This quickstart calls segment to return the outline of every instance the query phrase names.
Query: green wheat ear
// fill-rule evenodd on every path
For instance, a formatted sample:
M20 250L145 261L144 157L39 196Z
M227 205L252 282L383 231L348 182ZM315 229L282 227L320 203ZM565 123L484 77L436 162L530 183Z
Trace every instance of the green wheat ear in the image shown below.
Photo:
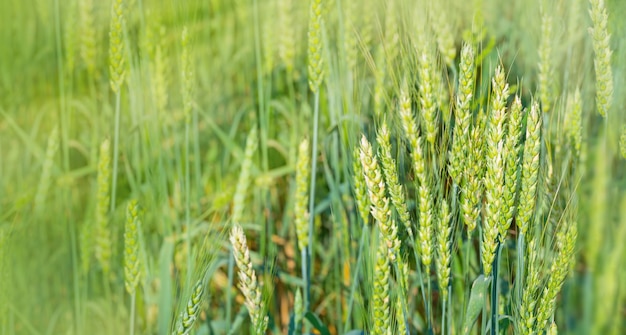
M308 247L308 225L309 217L308 208L308 203L310 168L310 156L309 141L305 138L300 144L298 150L298 154L296 166L296 190L295 199L294 220L297 233L298 246L302 251Z
M126 220L124 236L124 272L125 286L128 293L133 295L140 280L141 273L140 275L139 244L139 231L141 222L139 212L138 204L136 200L132 200L127 204Z
M204 291L204 285L201 279L194 286L190 297L184 310L179 317L177 323L176 329L172 333L172 335L190 335L194 324L198 318L199 314L200 303L202 302Z
M105 274L108 274L110 270L111 248L112 243L108 223L108 211L110 199L111 173L111 166L110 158L111 156L109 139L103 141L100 147L100 153L97 171L97 194L95 228L95 255Z
M611 107L613 91L613 78L611 66L611 58L612 52L610 48L610 35L608 31L608 15L604 0L590 0L591 8L589 12L593 23L593 27L589 29L593 43L593 49L595 54L594 63L596 78L596 99L597 109L600 115L605 116Z
M125 55L124 30L125 20L124 16L125 12L124 0L114 0L112 4L110 28L109 41L109 61L110 85L114 93L119 92L121 86L124 81L126 68L125 63Z
M309 86L312 92L317 92L324 77L323 44L322 28L323 22L322 15L323 9L322 0L312 0L310 9L309 18L308 43L308 64Z

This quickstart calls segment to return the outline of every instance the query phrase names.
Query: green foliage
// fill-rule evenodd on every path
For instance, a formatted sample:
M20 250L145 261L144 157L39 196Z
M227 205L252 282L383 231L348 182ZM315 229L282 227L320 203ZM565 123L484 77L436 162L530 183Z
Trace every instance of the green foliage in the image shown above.
M625 328L626 284L626 107L626 37L623 21L626 2L614 0L529 1L463 0L313 0L7 1L0 5L0 201L0 334L125 334L310 334L483 334L621 334Z

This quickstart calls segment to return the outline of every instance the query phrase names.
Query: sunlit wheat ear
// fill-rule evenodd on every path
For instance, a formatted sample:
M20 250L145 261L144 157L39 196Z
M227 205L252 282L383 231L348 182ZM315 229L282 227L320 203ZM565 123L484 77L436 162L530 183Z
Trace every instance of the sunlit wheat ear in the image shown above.
M412 114L411 101L409 96L408 87L405 81L401 89L400 96L399 113L403 129L411 150L411 158L414 171L418 185L418 194L419 220L417 246L421 254L422 262L426 267L430 266L432 258L432 229L432 198L427 174L425 166L425 161L422 144L422 140L418 132L417 124Z
M542 293L537 312L537 330L541 332L546 328L548 321L555 311L557 295L561 289L574 260L574 250L577 237L577 228L575 222L562 222L559 230L556 236L556 243L557 255L552 264L550 270L548 282Z
M373 325L372 334L386 335L390 329L391 325L390 308L390 302L391 296L389 291L390 277L390 265L388 255L388 249L384 242L384 238L381 235L378 242L378 247L375 256L374 281L373 285L372 308L372 317Z
M96 66L96 43L97 45L93 9L94 9L93 0L83 0L79 1L79 20L78 24L79 28L79 49L80 57L91 77L94 77Z
M538 176L540 164L541 136L541 124L542 120L538 102L533 102L527 118L526 135L526 139L524 143L521 178L520 180L521 186L518 207L518 212L516 221L521 233L525 235L527 234L532 224L536 206Z
M461 51L460 70L458 87L459 87L456 99L456 104L454 113L455 121L453 144L450 154L449 171L452 178L458 185L462 185L464 176L463 172L468 152L468 146L470 134L471 116L470 109L473 95L475 76L474 53L472 46L466 42Z
M580 94L580 89L577 88L574 93L568 95L567 103L566 126L565 124L567 134L575 153L576 157L581 158L582 138L583 133L582 122L582 104Z
M322 0L312 0L309 14L308 47L308 66L309 86L312 92L317 92L324 77L323 44L322 28L323 24L322 13L323 9Z
M460 204L463 220L469 233L473 232L477 225L481 211L482 199L484 187L485 159L484 155L486 138L485 134L486 122L486 117L485 113L479 111L476 122L470 132L470 138L468 148L468 155L467 163L464 167L464 184L461 190Z
M509 228L512 222L514 213L516 209L515 204L518 182L518 171L520 167L520 157L523 113L521 99L516 95L508 114L509 118L507 126L507 134L505 138L504 150L505 160L503 206L501 219L499 226L500 242L503 242Z
M353 151L353 181L354 185L355 199L358 211L362 219L364 224L367 225L369 221L370 205L370 201L368 195L368 191L363 171L363 167L360 160L360 151L359 147L355 147Z
M264 315L265 308L261 292L250 256L246 238L242 228L239 224L235 224L231 231L230 238L236 263L239 270L239 286L245 298L245 304L247 308L254 328L257 334L264 334L267 327L268 318Z
M257 132L255 127L249 133L246 141L246 145L240 173L233 201L232 218L232 223L240 223L242 217L243 209L245 205L245 199L250 181L250 173L253 162L254 154L258 145L257 140Z
M382 168L388 189L391 201L397 212L401 223L403 224L410 241L414 241L410 215L406 201L405 191L399 181L397 166L395 161L392 156L390 138L390 134L385 120L383 122L378 133L377 139L379 144L380 160L382 164Z
M539 77L538 81L539 89L539 93L542 109L545 112L549 112L554 101L553 90L554 73L553 64L554 57L552 55L552 24L553 20L550 10L543 8L543 11L541 19L541 38L538 51L539 53L539 62L538 66L539 70Z
M48 192L52 177L51 175L54 162L58 150L59 144L58 138L59 136L58 128L55 127L49 135L45 157L43 164L41 176L34 203L35 212L39 212L43 209Z
M394 264L400 248L400 242L397 236L397 227L391 216L391 212L389 206L389 200L386 195L386 190L380 167L373 153L372 147L364 135L361 139L360 156L360 160L363 166L363 170L371 204L371 212L377 223L383 239L380 243L385 244L388 250L388 256Z
M437 252L436 265L439 284L443 299L447 299L448 295L448 286L450 282L450 269L452 254L452 239L451 241L452 233L452 214L449 209L449 207L445 199L442 199L441 209L436 228L437 234Z
M188 335L192 333L193 326L199 315L199 311L200 305L202 301L204 292L204 285L201 279L196 284L193 288L191 295L186 306L184 310L181 314L178 319L176 328L172 335Z
M123 0L113 0L111 13L111 17L109 39L109 65L110 85L114 93L119 92L121 86L124 81L126 68L125 61L125 43L124 39L125 13L125 5Z
M310 156L309 141L305 138L300 144L298 150L298 154L296 166L296 189L294 211L295 218L294 218L297 236L299 250L305 250L308 246L308 227L309 215L308 211L309 191L310 163Z
M498 65L492 83L493 89L491 99L491 115L489 119L486 148L486 159L487 167L484 179L485 193L485 213L483 221L483 237L481 247L481 255L485 277L490 275L497 245L497 241L500 229L499 225L503 212L502 212L504 204L503 198L504 192L504 168L505 164L503 155L504 149L504 130L506 103L508 96L508 88L502 67Z
M596 99L597 109L601 116L605 116L610 109L612 103L613 87L613 78L611 66L611 58L612 52L610 48L610 35L608 31L608 15L604 0L590 0L591 7L590 14L593 25L590 29L590 33L592 37L593 47L595 56L594 61L596 80Z
M97 191L95 237L95 256L105 274L108 274L110 269L111 249L111 233L108 226L108 212L110 197L111 171L110 162L111 153L110 150L109 139L103 141L101 145L97 170Z
M138 204L136 200L132 200L127 204L126 221L124 235L124 271L125 287L128 293L132 295L135 291L140 280L140 271L139 248L139 231L141 223L139 212Z

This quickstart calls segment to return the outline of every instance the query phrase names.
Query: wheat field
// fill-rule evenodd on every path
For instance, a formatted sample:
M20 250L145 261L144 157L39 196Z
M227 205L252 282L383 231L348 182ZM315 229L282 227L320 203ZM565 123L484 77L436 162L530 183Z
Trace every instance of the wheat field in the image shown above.
M7 0L0 6L0 334L198 334L319 334L323 335L392 334L625 334L626 330L626 29L626 2L619 0L304 0L23 0Z

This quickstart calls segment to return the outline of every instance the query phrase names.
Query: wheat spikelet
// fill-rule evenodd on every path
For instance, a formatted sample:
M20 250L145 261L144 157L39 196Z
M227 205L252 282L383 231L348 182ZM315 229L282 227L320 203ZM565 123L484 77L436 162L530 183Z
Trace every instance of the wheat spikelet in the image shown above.
M522 165L521 186L519 199L518 212L516 221L521 233L526 235L532 222L536 206L538 174L539 172L541 141L540 137L541 127L541 117L538 103L533 102L527 118L526 137L524 148Z
M65 23L63 27L63 39L65 62L65 69L68 74L72 74L74 72L76 61L76 53L77 31L76 27L78 26L77 13L78 11L76 1L70 0L65 2L69 5L67 10L68 14L65 19Z
M492 82L493 88L491 103L491 113L488 128L486 154L487 168L484 180L486 202L485 203L485 214L483 222L483 240L481 246L481 255L485 277L491 273L499 231L499 224L502 215L504 188L503 180L504 176L504 159L503 155L504 145L504 127L506 103L508 95L508 85L505 80L503 69L498 65Z
M594 53L595 53L594 63L596 79L596 99L597 109L600 114L605 117L611 106L613 91L613 78L611 66L611 58L612 52L610 48L610 35L607 28L608 22L608 14L603 0L590 0L591 7L590 14L593 24L593 28L590 28L590 33L592 37Z
M298 245L301 251L306 249L308 246L308 229L309 213L308 213L310 165L310 154L309 143L307 139L304 139L300 144L298 150L298 155L296 165L296 189L294 211L295 216L294 221L297 233Z
M96 35L94 18L93 13L93 0L81 0L79 3L79 26L80 36L79 43L80 41L79 49L81 60L85 65L90 76L93 77L96 67Z
M309 18L308 43L308 64L309 86L312 92L316 93L319 89L324 76L323 45L322 27L323 23L322 14L323 8L321 0L312 0L310 9Z
M130 295L133 295L140 280L139 247L139 231L141 223L139 215L139 210L137 200L132 200L127 204L126 220L124 236L124 270L125 288Z
M522 299L519 315L520 320L517 324L518 328L518 333L525 335L529 335L534 334L534 327L536 319L535 308L536 310L538 292L541 282L537 245L537 238L531 239L528 245L526 258L528 267Z
M123 0L114 0L112 4L109 39L109 61L110 83L112 89L115 93L119 92L121 86L124 81L126 69L125 62L125 44L124 42L125 8Z
M452 213L450 212L449 207L445 199L442 199L441 211L438 219L437 230L437 252L436 265L439 284L444 302L448 296L448 287L450 280L450 269L452 253L451 246L452 248L452 242L451 238L452 234L452 228L451 223Z
M504 146L505 164L504 182L503 207L501 211L504 215L502 215L499 225L500 242L503 242L512 221L515 210L515 204L518 181L518 173L520 162L520 157L522 126L522 121L523 117L521 99L517 95L509 111L509 118L507 126L507 133Z
M250 180L250 172L255 151L257 147L257 133L256 128L253 128L248 135L240 174L233 201L232 218L231 222L237 223L241 222L242 215L245 204L245 199Z
M447 13L444 11L442 6L432 6L433 15L434 19L431 22L431 29L434 31L439 51L442 56L445 63L449 66L454 66L454 62L456 55L455 40Z
M432 56L428 51L425 50L420 53L419 71L419 82L420 86L419 97L421 112L423 116L426 138L428 142L434 145L437 135L438 126L437 111L437 106L435 92L436 87L435 82L436 71L434 69L435 65L435 61Z
M384 241L384 237L381 235L380 237L375 259L374 277L372 303L372 316L373 324L372 335L386 335L390 329L391 325L390 308L390 294L389 290L390 278L390 265L388 255L388 249Z
M461 51L460 72L458 85L459 89L457 96L456 106L454 114L455 118L454 139L450 155L449 172L454 181L460 186L463 181L463 168L467 153L470 133L471 118L470 107L473 95L475 76L474 53L472 46L466 42Z
M384 43L387 67L389 71L393 71L393 64L395 63L396 59L400 53L400 35L397 14L397 8L398 4L394 1L386 1L385 25L384 38Z
M486 138L484 135L486 126L485 117L485 113L479 112L477 118L476 122L470 132L470 138L468 148L468 160L465 165L463 174L465 175L464 184L461 190L460 206L463 219L469 233L471 233L476 227L481 210L482 196L484 188L484 172L485 158L484 153Z
M293 0L280 0L279 5L279 14L280 34L278 52L280 60L284 65L286 67L287 73L291 74L294 70L295 58L295 39L293 25L294 27Z
M200 304L203 298L204 290L204 285L200 279L194 286L190 297L184 311L181 314L178 319L178 324L176 328L172 333L174 335L188 335L191 333L193 326L199 315Z
M97 191L96 214L95 255L97 260L101 266L105 274L108 274L110 269L111 245L112 244L108 224L108 210L110 198L110 186L111 182L110 155L111 157L109 141L108 139L101 142L97 173Z
M582 140L582 104L580 94L578 87L574 93L568 95L567 104L567 109L568 113L566 116L566 132L572 144L576 157L581 158Z
M422 145L422 140L418 132L416 122L412 114L411 107L411 102L409 97L407 84L405 80L400 93L400 99L399 112L405 135L408 139L411 152L412 163L418 184L419 214L418 241L419 241L418 248L422 258L422 262L426 267L430 266L432 255L432 201L425 166L425 160Z
M391 212L389 208L389 200L386 196L385 184L377 161L373 154L372 148L364 135L361 140L360 157L368 190L369 197L371 202L371 213L378 223L384 242L388 249L388 255L392 262L396 263L396 257L400 247L400 243L397 234L397 227L391 218Z
M553 262L550 269L550 276L547 285L544 290L540 299L537 314L537 330L542 331L546 328L548 320L554 312L556 305L556 301L557 295L561 288L565 280L574 260L574 251L577 235L576 223L563 222L556 236L558 253L556 258Z
M304 311L304 307L302 297L301 289L297 289L294 301L294 323L296 326L301 325L302 320L303 320Z
M253 266L250 257L245 235L240 225L235 223L231 231L230 238L236 263L239 270L240 288L245 298L245 304L247 308L254 328L257 334L264 334L267 327L268 317L264 316L265 308L261 292Z
M552 63L554 58L552 55L552 17L550 14L550 10L543 9L541 29L541 38L538 50L540 60L538 65L539 71L538 86L539 84L539 93L542 109L546 113L550 111L554 100L553 93L554 67Z
M367 185L365 179L363 171L363 167L360 161L360 152L359 147L355 147L353 153L353 178L355 197L356 202L358 211L365 225L367 225L369 220L370 204L368 193Z
M406 199L404 190L399 181L396 163L392 156L391 150L390 135L387 126L386 121L383 121L378 133L377 140L379 144L380 160L382 164L382 168L386 183L388 188L391 201L397 212L401 223L402 223L411 241L413 241L413 234L411 224L411 219L405 199Z

